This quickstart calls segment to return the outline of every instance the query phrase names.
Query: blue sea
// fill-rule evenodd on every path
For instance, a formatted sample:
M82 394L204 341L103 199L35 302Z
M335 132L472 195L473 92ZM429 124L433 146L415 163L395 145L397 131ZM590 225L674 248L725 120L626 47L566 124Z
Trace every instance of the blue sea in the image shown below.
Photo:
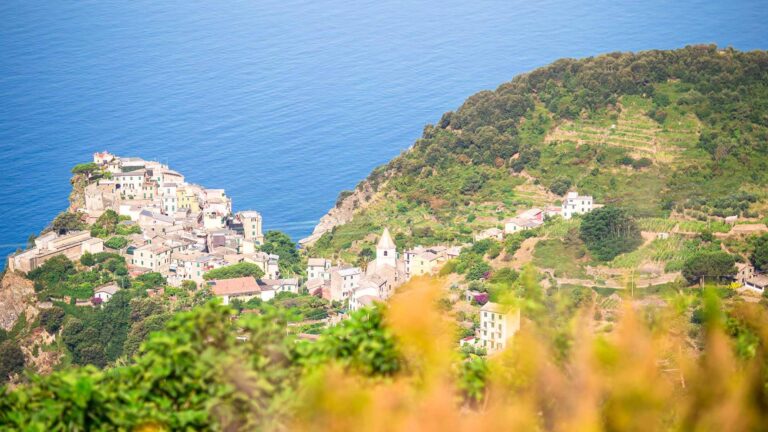
M340 190L353 188L370 170L402 152L419 136L425 124L436 122L443 112L457 108L471 93L493 88L519 74L564 57L581 57L616 51L674 48L697 43L713 43L745 50L768 48L768 2L760 1L494 1L291 0L227 1L51 1L3 0L0 9L0 256L12 252L66 207L71 167L101 150L159 160L184 173L190 181L227 190L237 209L255 209L263 213L266 229L284 230L297 240L310 233L317 220L332 206Z

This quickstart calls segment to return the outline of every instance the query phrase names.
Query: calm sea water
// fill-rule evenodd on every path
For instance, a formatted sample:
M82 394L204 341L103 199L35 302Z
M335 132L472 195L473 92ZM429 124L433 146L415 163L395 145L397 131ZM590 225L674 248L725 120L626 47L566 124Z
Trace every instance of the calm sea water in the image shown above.
M694 43L712 43L744 49L768 48L768 3L762 1L633 1L397 1L271 0L219 2L134 0L128 1L31 2L24 0L3 0L0 11L0 256L11 252L66 207L71 167L99 150L160 160L183 172L189 180L208 186L227 188L236 209L252 208L263 212L266 229L282 229L297 239L309 233L317 219L333 204L340 189L350 189L372 169L407 148L428 124L478 90L493 88L516 75L563 57L580 57L615 51L678 47Z

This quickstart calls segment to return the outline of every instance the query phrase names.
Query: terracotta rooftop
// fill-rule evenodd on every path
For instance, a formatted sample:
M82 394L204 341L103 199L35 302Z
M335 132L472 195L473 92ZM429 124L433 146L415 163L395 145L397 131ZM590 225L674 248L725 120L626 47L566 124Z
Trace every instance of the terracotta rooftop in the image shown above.
M256 294L260 293L261 289L255 278L248 276L250 277L245 277L229 279L210 280L208 283L214 295L220 296L227 295L252 294Z

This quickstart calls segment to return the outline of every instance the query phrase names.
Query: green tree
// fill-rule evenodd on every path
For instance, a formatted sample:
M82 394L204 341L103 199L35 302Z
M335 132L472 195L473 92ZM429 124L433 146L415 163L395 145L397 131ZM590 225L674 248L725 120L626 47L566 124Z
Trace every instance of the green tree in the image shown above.
M733 256L723 251L718 250L716 251L705 251L698 253L687 260L684 264L682 270L682 274L687 281L692 284L712 280L720 281L731 277L735 275L737 271L735 264L736 260Z
M620 254L634 250L642 243L642 237L635 221L629 216L625 210L612 206L606 206L592 211L584 216L581 223L580 236L594 257L607 262Z
M82 213L71 213L65 211L56 216L48 228L48 230L61 234L65 233L69 231L73 231L85 229L86 225L82 220Z
M27 275L29 279L42 283L45 287L49 287L53 285L67 280L70 275L75 273L75 268L73 263L65 255L56 255L48 260L40 266L30 271Z
M188 291L196 291L197 289L197 283L191 280L185 280L181 282L181 286L182 288Z
M566 177L559 177L550 185L549 190L553 193L557 195L562 196L569 190L572 184L571 180Z
M90 252L85 252L80 258L80 262L83 266L87 266L89 267L95 265L95 260L93 256Z
M467 270L466 275L467 280L478 280L486 277L490 273L492 269L489 264L481 259L472 264Z
M99 217L91 227L91 235L95 237L106 237L116 232L116 229L119 222L119 215L114 210L108 209L101 215Z
M71 171L74 174L85 174L90 176L93 173L99 170L99 166L96 163L90 162L78 164L73 167Z
M275 254L279 256L279 266L281 274L286 275L294 275L301 274L303 269L301 265L301 260L296 243L293 242L288 235L282 232L273 230L266 233L264 243L260 249L264 252L271 254Z
M149 272L136 277L134 280L138 285L145 289L157 288L166 284L166 279L162 274L155 272Z
M203 276L204 280L228 279L251 276L258 279L264 276L263 270L257 265L252 263L244 262L222 267L208 271Z
M345 367L369 375L390 375L398 371L403 365L402 355L398 350L394 336L389 329L384 326L384 310L382 306L378 305L371 308L362 309L351 314L350 318L338 325L330 328L319 340L313 343L301 342L297 348L297 355L296 360L305 367L311 368L326 363L330 360L334 360Z
M764 234L755 240L753 245L754 249L750 256L750 261L757 270L765 272L768 271L768 234Z
M23 352L16 342L9 340L0 344L0 383L7 382L11 375L22 372L25 364L25 358Z

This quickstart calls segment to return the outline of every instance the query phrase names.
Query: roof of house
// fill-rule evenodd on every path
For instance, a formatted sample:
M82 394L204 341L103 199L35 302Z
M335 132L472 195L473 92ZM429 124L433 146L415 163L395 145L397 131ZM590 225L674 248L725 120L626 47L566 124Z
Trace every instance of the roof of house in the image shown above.
M394 242L387 227L385 227L381 237L377 245L377 248L382 249L393 249L396 247Z
M308 266L325 266L328 261L329 260L327 260L323 258L309 258L308 261Z
M88 239L83 242L85 244L95 244L102 243L104 242L101 238L95 237L93 237Z
M136 251L146 251L151 252L155 254L163 253L168 251L171 249L166 246L162 244L156 244L152 243L154 244L146 244L136 249Z
M120 288L114 283L110 283L97 287L94 291L94 293L106 293L112 295L114 295Z
M510 308L507 306L492 302L489 302L481 307L481 311L493 312L494 313L504 314L510 311Z
M245 277L227 279L210 280L208 283L214 295L220 296L227 295L252 294L257 294L261 292L261 288L255 278L251 276Z
M248 210L246 211L241 211L237 213L240 217L249 218L260 218L261 216L259 212L252 210Z
M764 287L768 287L768 275L757 275L745 281L751 285L766 288Z
M310 293L314 290L318 288L321 288L326 282L324 279L320 278L312 278L314 279L309 279L306 283L306 287Z
M142 169L137 170L124 172L121 172L112 174L113 177L134 176L142 176L144 175L146 170Z
M438 258L438 256L436 253L429 251L425 251L425 252L418 254L421 258L428 261L432 261Z
M377 296L368 295L364 295L357 298L357 302L361 304L361 305L368 306L373 304L374 302L381 301L381 299Z
M361 269L357 267L349 267L351 268L346 268L337 270L337 273L341 276L350 276L354 275L359 274L361 273Z
M538 208L532 208L518 214L518 217L525 218L534 218L538 216L538 215L542 213L542 210Z
M585 200L592 200L593 198L592 196L588 195L579 195L577 191L576 193L574 190L574 192L570 192L566 195L566 199L567 201L574 200L580 200L578 199Z

